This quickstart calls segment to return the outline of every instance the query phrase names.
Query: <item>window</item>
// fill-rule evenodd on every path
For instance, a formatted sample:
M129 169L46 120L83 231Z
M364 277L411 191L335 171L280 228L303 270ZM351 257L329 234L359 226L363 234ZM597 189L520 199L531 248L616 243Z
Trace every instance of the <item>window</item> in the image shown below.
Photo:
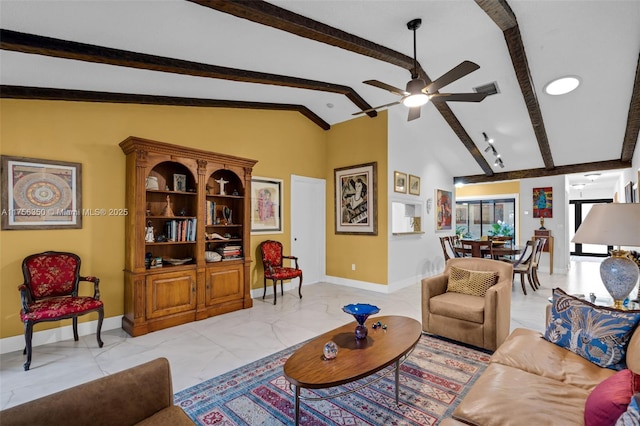
M456 201L456 232L461 233L467 238L479 238L482 236L489 235L489 231L493 229L493 224L500 222L504 222L511 226L514 230L515 235L516 220L515 207L515 199L492 199L488 200L478 200Z

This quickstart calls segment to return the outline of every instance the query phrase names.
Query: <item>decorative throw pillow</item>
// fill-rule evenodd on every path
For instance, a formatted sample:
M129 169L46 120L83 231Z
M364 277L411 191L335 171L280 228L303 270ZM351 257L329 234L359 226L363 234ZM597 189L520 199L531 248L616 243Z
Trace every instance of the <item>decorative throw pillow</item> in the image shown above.
M453 266L451 266L449 272L449 277L447 289L448 292L454 292L476 296L484 297L488 289L497 282L498 274L497 272L467 270Z
M620 416L614 426L640 426L640 393L636 393L631 399L626 411Z
M633 373L627 368L616 373L603 381L595 387L589 395L586 401L584 415L585 426L613 426L621 415L626 411L634 392L634 380Z
M545 339L569 350L602 367L618 370L626 368L625 357L628 344L633 332L640 322L640 310L634 310L624 311L606 307L597 306L585 301L569 295L557 287L553 292L551 312L551 320L548 325L545 334Z

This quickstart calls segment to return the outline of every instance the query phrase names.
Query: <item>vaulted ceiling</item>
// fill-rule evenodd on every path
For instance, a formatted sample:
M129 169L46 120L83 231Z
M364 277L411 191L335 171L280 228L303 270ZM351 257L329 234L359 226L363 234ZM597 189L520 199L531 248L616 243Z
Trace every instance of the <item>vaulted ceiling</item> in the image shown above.
M372 78L403 89L413 70L413 36L406 23L420 17L423 25L416 32L417 73L429 83L466 59L478 64L480 69L440 89L440 93L464 93L494 81L500 92L478 103L433 101L422 107L421 118L405 123L417 143L433 146L433 154L461 182L483 182L541 176L615 170L630 167L640 127L640 1L423 0L255 1L192 0L84 1L0 1L0 96L6 98L46 99L270 109L298 111L322 129L353 118L353 113L400 99L392 93L362 83ZM561 97L548 95L541 89L552 79L567 75L578 76L582 83L577 90ZM406 121L407 107L398 104L389 108L389 115ZM494 146L504 162L504 168L494 165L495 157L483 134L495 140ZM375 110L366 119L376 119Z

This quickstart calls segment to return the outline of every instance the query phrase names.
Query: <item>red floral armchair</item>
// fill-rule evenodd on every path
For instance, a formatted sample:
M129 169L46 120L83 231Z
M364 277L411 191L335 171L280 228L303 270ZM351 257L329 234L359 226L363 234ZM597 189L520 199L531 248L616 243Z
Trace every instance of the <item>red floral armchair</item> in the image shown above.
M100 299L99 284L100 280L96 277L83 277L79 275L81 262L79 257L73 253L57 252L49 251L28 256L23 260L22 267L24 283L18 287L21 294L22 306L20 317L25 326L25 352L28 358L24 364L24 371L29 370L32 356L32 341L33 327L36 323L48 321L55 321L72 318L74 340L78 342L77 317L92 312L98 312L97 339L99 347L103 346L100 334L104 316L103 303ZM93 282L94 286L94 293L93 297L85 296L78 296L79 281Z
M264 286L263 299L265 298L266 292L266 287L267 279L273 280L274 298L274 305L276 304L277 294L277 281L281 282L281 295L283 295L283 281L300 277L299 288L299 297L302 298L301 289L303 277L302 271L298 265L298 258L294 256L283 256L283 246L279 241L268 240L260 243L260 248L262 255L262 260L264 268ZM290 259L295 261L295 268L283 266L283 259Z

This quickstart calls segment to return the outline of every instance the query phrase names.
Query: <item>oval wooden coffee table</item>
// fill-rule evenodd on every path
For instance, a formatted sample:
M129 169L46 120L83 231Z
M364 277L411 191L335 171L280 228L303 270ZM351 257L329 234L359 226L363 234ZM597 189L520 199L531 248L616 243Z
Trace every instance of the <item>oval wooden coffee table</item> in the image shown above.
M298 425L299 419L300 388L315 389L329 388L352 382L371 375L395 363L395 387L396 405L399 397L399 379L400 365L419 341L422 330L421 324L414 319L401 316L370 317L366 322L368 329L367 339L356 340L354 331L357 324L355 321L318 336L301 347L289 357L284 366L284 376L294 386L295 410L295 424ZM329 341L335 342L339 348L337 356L334 360L323 360L323 346ZM373 329L371 325L379 321L387 326L386 330L379 328ZM373 380L365 385L377 381Z

